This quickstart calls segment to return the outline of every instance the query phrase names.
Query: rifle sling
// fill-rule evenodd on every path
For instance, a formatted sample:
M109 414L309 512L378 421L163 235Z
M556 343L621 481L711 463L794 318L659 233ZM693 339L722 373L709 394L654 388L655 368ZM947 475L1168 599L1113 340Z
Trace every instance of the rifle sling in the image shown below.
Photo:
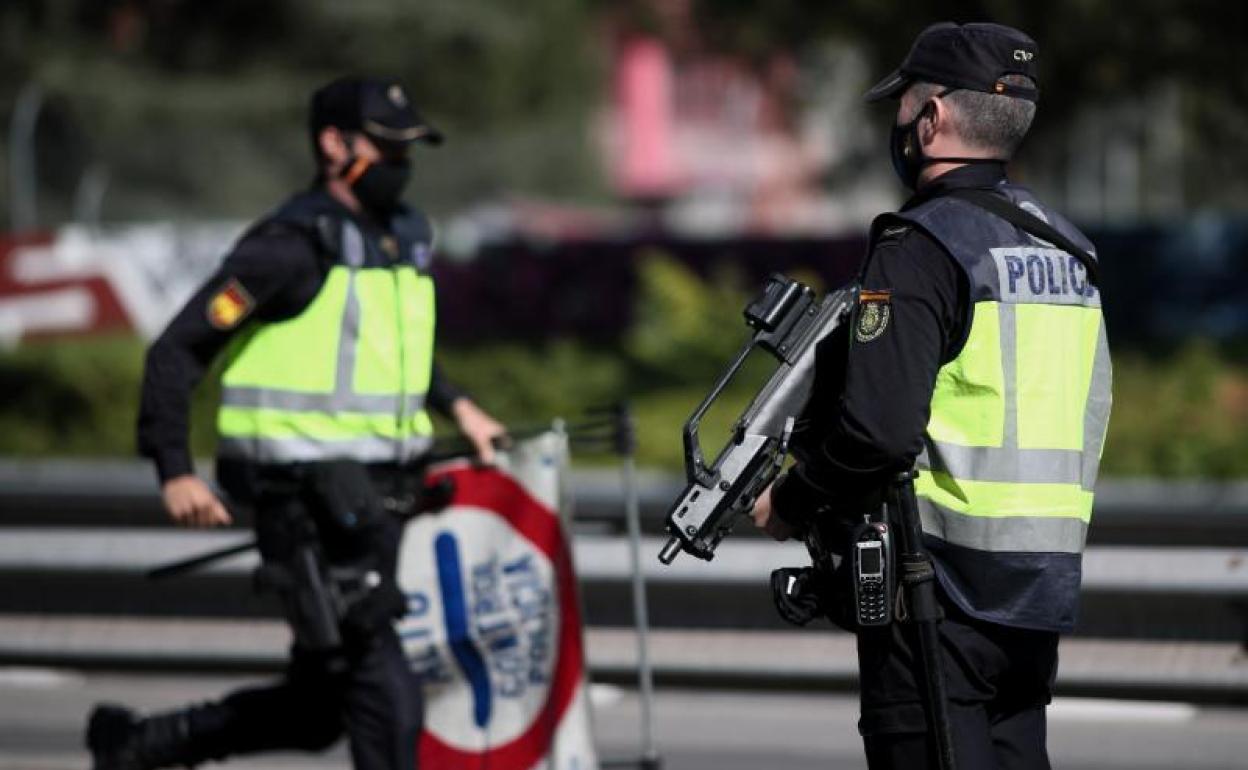
M1068 253L1080 261L1085 268L1089 281L1094 285L1100 285L1098 263L1092 255L1050 225L1039 218L1017 206L1001 195L983 189L963 188L949 191L947 195L964 200L985 210Z

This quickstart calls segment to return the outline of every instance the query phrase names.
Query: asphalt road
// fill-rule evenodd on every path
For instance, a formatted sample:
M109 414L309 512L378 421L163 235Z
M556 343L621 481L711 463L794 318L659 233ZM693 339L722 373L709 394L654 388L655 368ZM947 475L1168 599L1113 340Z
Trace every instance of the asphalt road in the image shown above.
M847 696L661 690L655 718L657 737L666 770L857 770L864 767L855 730L855 701ZM1054 767L1066 770L1227 770L1248 768L1248 710L1198 708L1181 704L1114 702L1067 699L1055 703L1050 716L1050 749ZM117 700L145 709L165 708L222 692L249 680L231 677L102 675L40 669L0 669L0 770L82 770L90 765L81 744L82 719L92 701ZM593 690L597 741L604 759L637 756L637 701L632 692L598 685ZM342 746L329 753L312 757L295 754L233 761L227 766L235 770L326 770L349 767Z

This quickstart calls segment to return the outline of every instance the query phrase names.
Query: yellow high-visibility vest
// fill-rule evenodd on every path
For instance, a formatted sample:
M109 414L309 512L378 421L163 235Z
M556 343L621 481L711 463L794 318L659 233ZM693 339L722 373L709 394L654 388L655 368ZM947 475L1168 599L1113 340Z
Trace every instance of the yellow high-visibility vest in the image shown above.
M419 266L426 260L411 257L411 250L427 249L429 244L392 242L388 254L382 244L369 242L353 222L343 217L334 221L339 231L339 251L318 294L297 317L274 323L255 322L230 344L222 380L222 396L217 421L220 456L266 463L312 462L333 459L352 459L364 462L406 462L425 454L432 442L432 424L425 405L433 363L435 300L433 281Z
M969 334L959 354L937 373L916 486L924 532L945 591L972 616L1009 625L1066 631L1074 627L1083 550L1092 513L1093 493L1110 411L1112 374L1099 291L1089 283L1079 260L965 201L938 197L898 216L931 234L959 262L970 282L973 313ZM1068 222L1042 207L1024 188L1001 184L999 191L1091 252L1092 245Z

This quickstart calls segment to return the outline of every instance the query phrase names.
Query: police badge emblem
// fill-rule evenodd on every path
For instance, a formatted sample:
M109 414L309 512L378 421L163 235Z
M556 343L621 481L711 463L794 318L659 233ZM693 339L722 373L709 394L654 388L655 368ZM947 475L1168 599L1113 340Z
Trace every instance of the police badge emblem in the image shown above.
M858 316L854 334L856 341L860 343L867 343L880 337L886 329L891 317L891 290L867 290L860 290Z

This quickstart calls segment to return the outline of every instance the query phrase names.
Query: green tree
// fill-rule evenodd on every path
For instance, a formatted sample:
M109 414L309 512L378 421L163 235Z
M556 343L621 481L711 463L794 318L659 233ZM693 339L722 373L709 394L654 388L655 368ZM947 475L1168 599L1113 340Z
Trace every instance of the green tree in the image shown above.
M311 178L305 110L311 89L344 72L388 74L405 81L421 109L449 135L444 149L419 153L412 198L436 209L460 206L501 191L593 196L601 189L589 145L588 116L596 104L600 68L586 30L591 22L586 5L578 0L532 0L521 15L504 0L434 0L417 4L378 0L295 2L291 0L17 0L0 6L0 60L9 75L0 86L0 119L9 119L18 93L27 83L39 84L48 100L39 126L40 178L46 192L44 225L66 218L78 176L93 161L112 170L104 209L105 219L253 217ZM50 160L65 166L60 184L49 184Z

